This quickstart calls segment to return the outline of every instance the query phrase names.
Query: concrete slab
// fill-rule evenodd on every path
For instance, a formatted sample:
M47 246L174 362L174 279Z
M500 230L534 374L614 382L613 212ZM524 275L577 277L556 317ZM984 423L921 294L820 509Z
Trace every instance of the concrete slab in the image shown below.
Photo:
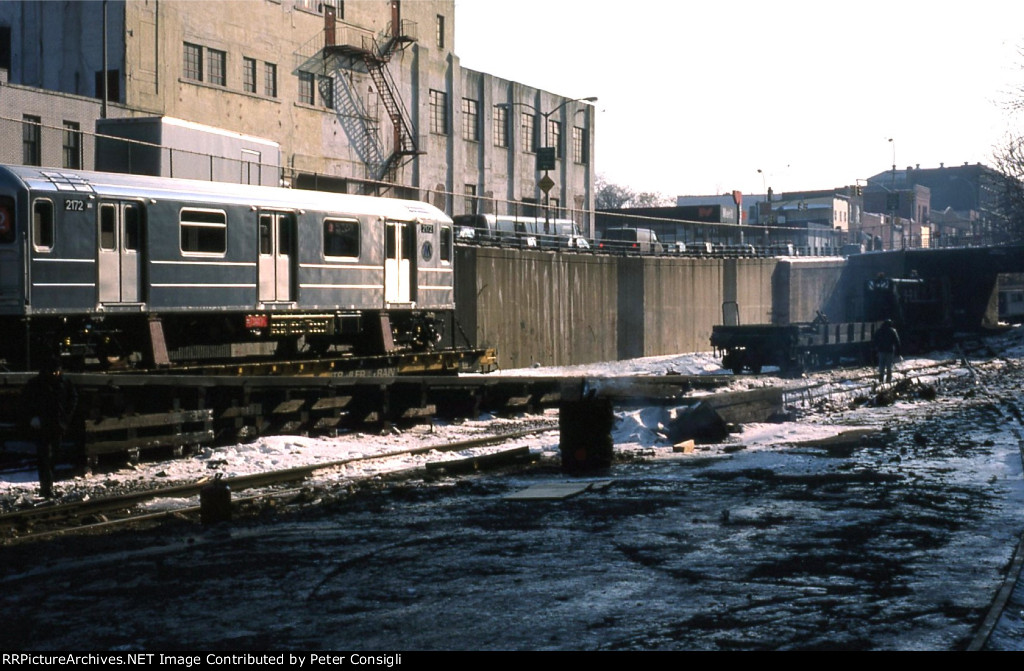
M569 498L591 489L592 485L601 483L570 483L546 483L532 486L505 496L504 499L509 500L527 501L532 500L561 500Z

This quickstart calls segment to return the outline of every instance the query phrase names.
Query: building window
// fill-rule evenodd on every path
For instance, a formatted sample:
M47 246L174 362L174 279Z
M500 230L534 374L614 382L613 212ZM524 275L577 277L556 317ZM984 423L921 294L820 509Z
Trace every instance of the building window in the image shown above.
M535 118L533 114L523 112L521 115L521 136L520 141L523 151L528 152L534 152L536 148L536 141Z
M572 140L573 142L573 159L575 163L584 164L588 162L587 152L586 133L585 129L580 127L574 127Z
M344 0L295 0L296 7L314 13L323 14L325 8L329 6L335 8L337 19L344 19Z
M243 91L250 93L256 93L257 89L257 63L255 59L247 58L243 58Z
M445 44L444 32L445 24L445 17L442 15L436 15L436 46L439 48L444 48Z
M432 133L441 134L447 134L448 130L447 121L447 93L434 90L430 90L430 129Z
M508 147L508 121L507 108L497 104L493 109L492 125L493 141L494 145L498 147Z
M475 100L463 98L462 103L462 131L463 139L471 141L479 141L479 125L478 102Z
M313 105L315 100L314 82L315 76L311 73L299 71L298 75L299 81L299 87L298 98L299 102L304 104Z
M119 70L113 69L108 69L104 77L104 71L100 70L95 73L95 97L98 99L105 99L109 101L120 101L120 94L119 90L120 80ZM107 89L104 91L104 84Z
M221 86L226 86L226 52L208 48L208 80L210 84Z
M549 119L547 132L548 132L547 142L549 147L553 147L555 150L555 154L556 158L562 158L563 154L562 149L562 139L561 122Z
M318 76L318 84L321 97L321 101L323 106L329 109L334 109L334 81L332 77L328 76Z
M71 169L80 169L82 166L82 138L79 123L66 121L63 124L63 167Z
M264 63L264 94L269 97L277 97L277 65L272 63Z
M196 81L203 81L203 50L201 46L188 43L184 43L184 66L183 75L185 79Z
M464 192L465 214L474 214L476 209L476 201L477 189L475 184L464 184Z
M41 165L41 117L24 115L23 118L23 156L22 163L25 165Z

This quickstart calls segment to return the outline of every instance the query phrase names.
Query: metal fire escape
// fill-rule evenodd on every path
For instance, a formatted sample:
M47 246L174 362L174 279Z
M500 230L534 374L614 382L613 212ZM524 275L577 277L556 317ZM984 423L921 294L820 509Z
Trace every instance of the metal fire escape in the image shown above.
M398 26L389 24L387 30L379 38L371 32L344 24L339 32L333 8L325 7L325 22L322 54L325 70L355 69L360 63L366 70L393 127L392 151L383 162L378 174L370 175L373 179L392 183L396 181L398 170L410 157L424 153L419 149L416 129L388 67L392 55L406 48L415 41L416 23L409 21L400 21ZM376 127L366 126L365 133L376 133Z

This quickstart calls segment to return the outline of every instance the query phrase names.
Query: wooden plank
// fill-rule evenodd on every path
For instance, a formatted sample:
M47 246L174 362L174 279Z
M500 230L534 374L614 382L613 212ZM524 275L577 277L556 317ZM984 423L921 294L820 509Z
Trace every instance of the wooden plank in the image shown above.
M421 407L413 407L407 408L401 413L401 418L406 419L411 419L425 417L430 417L437 414L436 405L431 404Z
M329 410L345 408L351 401L353 397L351 396L334 396L330 397L322 397L315 402L311 409L313 411Z
M212 442L214 438L214 432L210 430L187 433L174 434L105 441L87 442L85 446L85 456L92 456L133 450L159 447L191 445Z
M292 414L299 411L305 405L306 401L305 399L291 399L281 403L273 410L273 414Z
M715 410L725 422L737 424L766 421L774 414L781 411L783 406L783 390L779 388L765 388L750 391L722 393L698 398Z
M181 411L128 416L116 418L105 418L98 420L85 420L85 429L87 433L95 433L183 424L195 422L203 422L212 420L213 412L210 408L201 410Z
M170 366L170 360L167 349L161 319L152 317L149 321L149 328L151 344L151 353L155 367L165 367Z
M252 403L244 406L232 406L224 410L219 417L222 419L235 419L245 417L259 416L262 412L262 405L259 403Z

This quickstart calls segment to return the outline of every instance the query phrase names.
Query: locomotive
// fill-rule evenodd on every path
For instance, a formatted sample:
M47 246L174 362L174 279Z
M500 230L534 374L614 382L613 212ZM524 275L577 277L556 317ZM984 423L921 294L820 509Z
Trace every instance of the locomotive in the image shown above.
M176 361L327 352L371 354L444 347L454 328L453 223L444 212L426 203L408 200L146 176L1 165L0 176L0 358L8 370L29 370L56 353L80 365L173 365Z

